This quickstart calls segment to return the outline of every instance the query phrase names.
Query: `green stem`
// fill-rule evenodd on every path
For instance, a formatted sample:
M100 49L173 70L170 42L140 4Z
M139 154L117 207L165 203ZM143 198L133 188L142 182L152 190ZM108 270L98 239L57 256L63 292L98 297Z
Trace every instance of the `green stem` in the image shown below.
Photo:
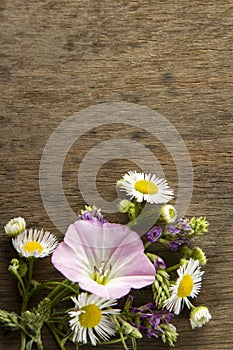
M148 241L148 243L147 241L144 245L144 249L146 250L152 243Z
M20 324L19 326L21 333L21 343L20 350L25 350L26 344L26 338L27 340L26 336L28 336L30 338L31 336L27 331L24 326Z
M135 204L135 217L137 217L141 208L141 203L136 201Z
M22 278L15 268L14 267L10 265L9 268L8 268L11 273L14 274L14 275L18 280L19 281L18 286L20 293L23 299L25 297L27 293L25 285Z
M37 349L39 350L43 350L43 346L42 342L41 337L39 337L36 339Z
M29 259L28 257L28 278L27 285L28 291L29 291L31 284L33 272L33 269L34 257L30 257Z
M178 269L179 268L181 264L179 263L177 264L167 268L165 271L169 273L173 271Z
M47 283L43 283L42 288L49 288L50 284L51 286L55 285L53 286L59 286L63 287L62 286L66 288L67 289L68 289L72 292L76 294L78 294L78 288L76 289L73 287L63 282L45 282ZM69 280L64 280L67 281ZM49 299L49 296L48 297Z
M68 292L66 288L65 290L61 290L61 292L56 295L52 301L51 299L51 308L54 308L57 303L62 299L65 297Z
M113 316L116 326L116 328L120 336L121 341L123 346L125 350L128 350L127 343L126 345L125 339L126 339L128 338L124 336L120 326L120 324L118 320L117 316Z
M34 258L29 258L28 261L28 277L26 283L26 287L20 275L17 276L21 287L23 292L22 299L21 314L27 310L28 302L29 299L31 295L30 293L30 289L33 271L33 266ZM26 344L26 333L24 329L22 329L21 332L21 345L20 350L25 350ZM42 350L43 349L38 347L38 350Z
M120 336L121 340L122 343L125 350L129 350L125 341L125 338L122 332L123 331L119 331Z
M168 241L166 239L160 238L156 241L163 244L167 246L168 245Z
M105 345L117 343L122 342L122 338L119 338L105 342L100 342L97 344ZM125 341L128 337L127 336L123 336L123 337Z
M70 282L66 279L64 281L60 283L61 282L52 282L56 285L57 285L49 294L47 297L47 299L48 297L51 301L53 297L63 288L69 285L66 284Z
M60 338L58 334L55 326L51 324L47 323L47 325L54 337L58 345L61 350L66 350L64 346L61 343L61 342Z
M24 332L22 330L21 332L21 343L20 350L25 350L26 342L26 336Z

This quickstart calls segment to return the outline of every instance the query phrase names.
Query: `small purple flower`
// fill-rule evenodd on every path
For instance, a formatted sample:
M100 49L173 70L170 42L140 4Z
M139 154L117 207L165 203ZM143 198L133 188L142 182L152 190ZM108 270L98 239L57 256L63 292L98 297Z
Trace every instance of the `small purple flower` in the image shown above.
M160 322L160 315L155 315L155 314L151 316L149 320L150 325L155 329L159 326Z
M154 266L157 272L157 269L162 268L162 269L166 269L166 265L163 259L159 257L158 256L154 263Z
M162 233L162 228L157 226L156 226L152 228L146 235L147 240L152 243L155 243L161 235Z
M81 215L78 215L78 220L89 220L89 221L93 220L97 220L103 223L107 223L108 221L104 219L103 220L103 216L99 208L98 210L94 205L93 207L85 206L86 210L82 210L81 213Z
M180 218L176 220L174 225L166 227L167 232L171 233L172 234L188 234L192 233L192 229L187 220L182 218Z
M159 334L159 332L154 330L155 329L143 327L146 328L146 335L148 339L152 339L153 337L158 338Z
M178 250L178 248L186 243L190 243L190 241L184 237L177 237L175 240L169 243L169 247L173 252L174 250L174 252Z
M168 232L172 234L176 234L180 233L181 230L180 229L178 226L169 226L166 228L167 232Z

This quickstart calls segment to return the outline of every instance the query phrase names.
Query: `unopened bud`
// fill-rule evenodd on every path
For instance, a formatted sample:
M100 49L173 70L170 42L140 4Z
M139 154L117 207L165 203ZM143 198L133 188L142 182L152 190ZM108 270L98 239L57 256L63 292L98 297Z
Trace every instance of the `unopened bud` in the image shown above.
M13 237L14 237L25 231L26 227L26 223L24 219L25 218L19 217L11 220L4 226L5 232L8 236Z

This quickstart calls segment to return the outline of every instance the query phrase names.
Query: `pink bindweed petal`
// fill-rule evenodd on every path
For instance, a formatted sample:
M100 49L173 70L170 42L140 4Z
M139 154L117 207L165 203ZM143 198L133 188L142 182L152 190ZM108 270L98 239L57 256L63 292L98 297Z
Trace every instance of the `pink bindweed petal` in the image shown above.
M143 244L138 234L127 227L122 225L98 222L94 221L81 220L76 222L69 227L64 239L64 242L60 244L53 254L52 258L52 262L57 269L71 281L78 282L81 288L102 297L109 298L119 298L128 293L131 288L141 288L154 282L155 271L154 267L145 254Z

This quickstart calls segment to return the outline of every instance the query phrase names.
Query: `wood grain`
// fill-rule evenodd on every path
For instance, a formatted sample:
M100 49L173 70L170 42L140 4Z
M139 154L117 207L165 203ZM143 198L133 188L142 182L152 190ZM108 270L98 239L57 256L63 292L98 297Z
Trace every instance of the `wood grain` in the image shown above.
M192 200L188 210L187 216L202 215L207 216L210 222L209 233L199 242L209 258L205 273L202 293L197 300L198 304L204 303L210 308L213 318L205 328L191 332L186 313L175 320L180 334L176 347L180 350L231 350L233 345L232 318L233 285L232 184L232 133L233 129L232 98L233 77L232 68L232 19L233 1L204 1L104 0L99 1L89 0L27 0L2 0L0 4L0 26L1 132L0 146L1 154L1 217L1 228L12 217L23 216L31 226L43 227L62 238L61 234L52 223L43 206L39 188L39 165L47 140L55 129L70 116L90 106L108 102L130 102L158 111L178 130L190 153L193 165L194 185ZM177 190L177 176L174 162L164 146L150 134L140 129L113 125L89 131L73 145L66 157L63 169L63 183L67 201L77 214L85 203L77 186L78 169L85 154L99 142L115 137L137 141L154 152L173 188ZM16 283L7 270L10 259L16 255L7 238L2 233L0 247L0 307L18 311L20 306L16 291ZM101 167L97 180L97 188L107 201L116 197L114 183L127 169L134 169L134 164L128 160L120 161L114 159ZM49 259L38 262L38 279L44 280L52 274L56 279L59 275L52 268ZM0 327L0 349L19 349L18 339L5 337L5 331ZM139 349L169 349L166 345L144 339L139 342ZM44 333L46 350L57 348L48 335ZM116 215L109 215L110 220L122 220ZM118 344L111 349L121 349Z

